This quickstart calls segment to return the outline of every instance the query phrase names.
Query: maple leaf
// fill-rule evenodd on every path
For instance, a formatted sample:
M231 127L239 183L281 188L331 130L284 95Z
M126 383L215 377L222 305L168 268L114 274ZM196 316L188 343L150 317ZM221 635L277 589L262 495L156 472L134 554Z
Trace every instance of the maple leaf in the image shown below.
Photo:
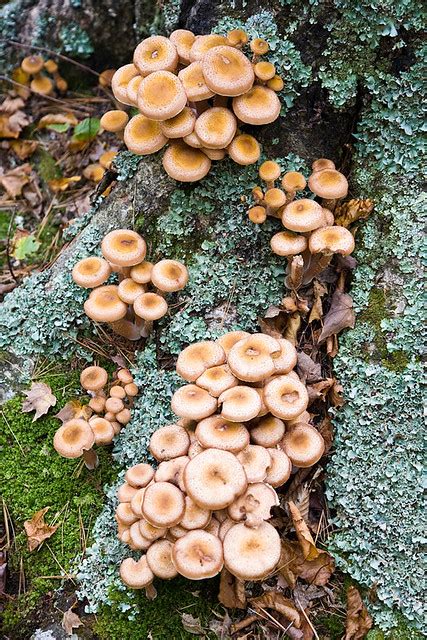
M359 592L354 586L350 586L347 590L347 602L346 625L346 631L345 640L361 640L366 637L366 635L372 626L372 619L367 610L362 600Z
M91 408L87 405L83 405L77 400L72 400L68 402L64 406L54 417L59 419L63 424L71 419L80 418L85 420L89 419L92 413Z
M30 182L30 176L32 169L30 164L27 163L0 175L0 186L6 191L8 195L14 199L16 196L21 195L23 187Z
M51 537L55 532L59 526L59 524L55 525L47 525L44 520L44 516L50 507L45 507L33 515L31 519L24 522L24 526L28 541L28 547L30 552L34 551L43 541Z
M27 397L22 406L22 411L27 412L36 411L32 421L34 422L40 417L48 412L51 406L56 405L56 397L53 395L50 387L44 383L40 382L36 383L33 382L30 390L23 392Z
M14 237L12 242L13 248L11 254L14 257L18 260L25 260L29 256L37 251L41 243L36 239L34 235L29 234L29 232L22 230L17 230Z
M66 612L65 610L63 617L61 625L67 635L73 635L73 629L83 626L83 623L79 617L76 613L72 611L72 606Z
M325 340L331 335L340 333L345 328L349 327L353 328L355 323L355 314L353 308L353 302L351 296L348 294L336 289L332 297L331 306L328 312L324 318L324 323L323 328L318 340L319 344Z

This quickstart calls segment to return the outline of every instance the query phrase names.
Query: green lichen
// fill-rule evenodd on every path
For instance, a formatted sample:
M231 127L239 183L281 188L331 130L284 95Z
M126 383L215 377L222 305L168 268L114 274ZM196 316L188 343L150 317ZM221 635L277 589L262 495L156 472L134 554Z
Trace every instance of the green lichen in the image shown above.
M80 27L77 23L70 22L62 27L59 33L59 36L62 44L61 49L64 52L69 55L85 59L91 56L94 51L94 47L87 32Z

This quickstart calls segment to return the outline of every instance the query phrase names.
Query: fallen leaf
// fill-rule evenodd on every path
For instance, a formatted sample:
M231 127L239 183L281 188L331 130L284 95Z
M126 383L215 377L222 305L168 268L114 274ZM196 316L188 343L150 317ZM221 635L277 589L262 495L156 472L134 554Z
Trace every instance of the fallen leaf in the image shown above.
M309 315L308 322L310 323L316 320L322 320L323 315L322 297L327 293L327 289L322 283L317 280L314 280L313 285L314 301Z
M184 612L181 616L183 628L189 633L196 635L206 635L202 627L199 619L194 617L190 614Z
M307 560L304 556L301 547L297 541L282 540L281 555L279 563L279 570L289 587L294 588L298 577L313 585L322 586L327 584L335 568L334 562L331 556L325 551L320 551L319 555L313 560Z
M337 407L343 406L345 401L342 396L343 388L341 384L339 384L334 378L334 383L331 388L329 392L329 396L332 406Z
M283 337L291 342L295 346L298 341L297 335L301 325L301 317L299 313L295 313L290 316Z
M353 585L347 588L347 602L346 625L346 631L345 640L361 640L366 637L366 635L372 626L372 619L367 610L362 600L359 592Z
M11 198L15 198L21 194L24 186L29 183L32 169L30 164L27 163L0 175L0 185L7 193Z
M309 404L311 404L315 401L319 399L325 401L328 394L331 388L333 387L335 380L334 378L327 378L316 383L308 384L307 389L309 400Z
M28 257L37 252L37 251L41 244L35 237L35 236L26 231L18 229L16 232L12 241L12 248L11 255L18 260L24 260Z
M30 120L25 112L21 111L17 111L10 115L11 116L6 116L7 120L2 120L3 131L0 130L0 135L3 137L18 138L23 128L30 124L31 120Z
M316 363L312 358L302 351L298 353L297 368L297 372L303 383L313 383L318 381L322 379L321 367L320 363Z
M35 411L35 414L33 418L33 422L49 411L50 407L56 405L56 397L53 395L49 386L42 382L33 382L30 390L22 392L28 397L23 403L22 410L24 412L28 412Z
M324 440L325 444L325 454L327 454L332 446L334 435L334 431L332 421L330 417L327 415L317 427L319 432L322 436Z
M367 219L374 209L374 202L369 199L352 199L342 204L338 205L334 212L335 218L335 224L342 226L347 228L354 222L360 219Z
M66 178L66 177L55 179L49 180L48 185L51 191L55 193L60 192L67 190L69 186L81 180L81 176L73 176Z
M321 552L317 549L308 527L299 510L293 501L289 501L288 506L294 527L305 559L312 560L318 557Z
M282 593L275 591L268 591L261 596L251 599L250 602L255 608L267 608L272 609L284 616L287 620L291 621L296 628L301 627L301 618L292 600L284 597Z
M64 613L61 625L67 635L73 635L73 629L83 626L83 623L77 614L72 611L72 607Z
M355 323L355 314L353 308L353 302L351 296L348 294L336 289L332 297L331 306L328 312L324 318L323 328L318 340L319 344L331 335L340 333L345 328L349 327L353 328Z
M37 141L26 140L22 140L18 139L19 140L13 140L10 145L14 153L17 155L19 159L24 160L32 155L36 150L38 146Z
M43 541L51 537L55 532L59 526L59 524L55 525L47 525L44 520L44 516L50 507L45 507L45 508L35 513L30 520L24 522L24 526L28 539L28 547L30 552L35 550Z
M98 133L100 129L100 120L97 118L90 117L83 120L75 126L73 134L73 140L87 143L94 139Z
M21 109L25 106L25 102L21 97L17 97L7 96L0 106L0 112L5 113L10 115Z
M77 118L71 113L49 113L42 117L39 121L36 128L40 129L49 127L52 125L68 125L67 130L70 126L74 126L78 124ZM52 130L57 130L56 128Z
M234 576L225 568L223 568L220 575L220 585L218 599L226 608L235 608L244 609L246 605L245 587L243 582Z
M88 420L92 413L91 408L87 405L83 405L77 400L73 400L68 402L64 406L54 417L59 419L63 424L69 420L78 418L81 419Z

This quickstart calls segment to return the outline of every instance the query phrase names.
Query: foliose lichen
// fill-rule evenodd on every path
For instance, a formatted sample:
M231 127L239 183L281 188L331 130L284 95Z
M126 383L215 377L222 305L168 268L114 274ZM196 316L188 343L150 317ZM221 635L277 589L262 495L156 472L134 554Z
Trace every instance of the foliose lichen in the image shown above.
M71 22L61 28L59 35L62 45L62 51L69 55L84 59L90 57L94 51L94 47L87 32L76 23Z

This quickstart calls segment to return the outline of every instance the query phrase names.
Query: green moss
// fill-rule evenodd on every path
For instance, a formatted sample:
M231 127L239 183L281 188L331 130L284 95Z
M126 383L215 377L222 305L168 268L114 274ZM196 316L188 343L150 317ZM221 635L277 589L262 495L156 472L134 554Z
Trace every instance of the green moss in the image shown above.
M313 619L313 623L319 636L324 640L340 640L343 638L345 631L345 622L341 616L334 613L318 615Z
M60 178L62 174L61 170L53 156L44 149L40 147L34 156L32 162L36 163L35 164L35 168L39 177L47 184L51 180Z

